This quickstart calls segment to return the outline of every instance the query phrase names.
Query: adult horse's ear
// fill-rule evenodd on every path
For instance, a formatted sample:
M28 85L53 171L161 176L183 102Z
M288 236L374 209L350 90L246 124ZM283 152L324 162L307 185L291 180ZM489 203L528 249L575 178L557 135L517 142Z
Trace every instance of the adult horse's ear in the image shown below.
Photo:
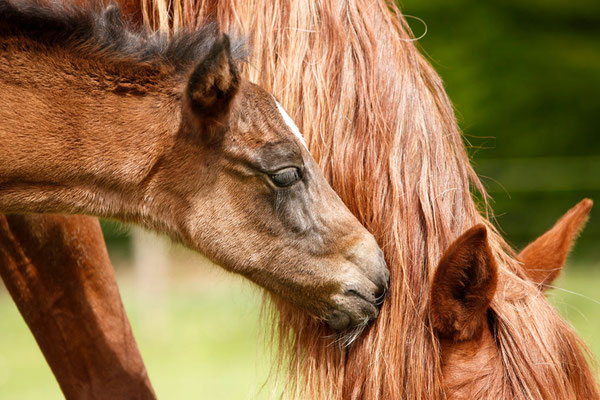
M497 283L497 266L488 242L486 228L482 223L471 228L458 238L444 253L435 272L430 295L431 319L434 328L440 336L458 341L470 340L480 334L487 320L487 311L496 289Z
M230 38L224 33L220 38L216 39L210 50L201 62L196 66L189 79L186 90L189 106L193 114L201 120L202 125L211 125L215 124L219 126L226 124L232 102L240 87L240 76L231 54Z
M575 239L584 226L587 221L589 212L593 205L592 199L584 199L571 209L562 217L558 220L552 228L522 250L518 257L532 281L537 284L542 288L552 283L559 275L568 254L573 244Z

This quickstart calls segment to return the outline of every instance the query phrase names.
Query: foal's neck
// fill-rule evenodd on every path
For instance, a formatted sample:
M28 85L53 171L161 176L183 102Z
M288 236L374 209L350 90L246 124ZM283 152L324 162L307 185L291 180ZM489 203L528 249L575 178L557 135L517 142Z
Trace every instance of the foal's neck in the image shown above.
M177 87L165 68L141 64L134 68L125 61L107 61L100 58L87 59L60 48L51 49L26 40L0 39L0 198L0 212L59 212L82 213L124 218L137 213L143 202L145 185L151 177L153 168L172 143L179 127L181 114L176 93Z

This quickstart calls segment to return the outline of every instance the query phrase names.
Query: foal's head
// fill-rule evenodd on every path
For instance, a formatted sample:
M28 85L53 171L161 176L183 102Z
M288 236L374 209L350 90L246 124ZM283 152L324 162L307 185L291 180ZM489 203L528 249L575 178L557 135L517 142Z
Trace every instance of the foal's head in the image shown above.
M524 292L515 296L511 294L510 281L501 274L487 240L487 231L484 225L477 225L466 232L453 243L444 254L434 275L430 297L431 323L439 339L444 390L448 399L565 399L596 398L597 390L576 336L570 330L553 312L543 297L539 297L542 286L526 285ZM520 256L527 275L538 285L548 284L557 276L575 235L584 223L592 201L584 200L566 214L550 231L528 246Z
M181 222L192 243L202 243L203 250L234 271L241 271L250 278L288 300L305 307L337 329L363 325L376 316L389 279L383 256L374 239L359 223L328 184L309 152L297 127L273 96L261 88L240 78L227 37L223 36L216 40L208 54L189 74L182 99L182 123L178 139L164 167L169 177L176 176L178 189L186 192L190 211Z

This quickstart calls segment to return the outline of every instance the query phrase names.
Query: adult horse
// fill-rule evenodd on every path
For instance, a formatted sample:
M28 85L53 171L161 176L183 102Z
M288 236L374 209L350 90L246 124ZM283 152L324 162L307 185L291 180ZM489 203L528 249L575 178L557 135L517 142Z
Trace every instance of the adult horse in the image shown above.
M147 20L165 26L169 17L193 27L217 19L222 29L238 29L249 34L253 46L247 76L276 93L305 133L309 149L319 163L332 186L358 218L373 233L384 250L392 275L389 298L384 304L377 322L348 349L331 346L327 329L309 316L277 301L280 353L287 365L289 397L340 399L435 399L447 397L439 329L433 324L429 296L442 253L463 233L479 223L486 227L486 242L497 266L498 288L488 309L493 321L494 346L501 352L501 363L495 364L505 394L511 398L561 399L570 398L598 398L598 392L578 338L546 300L510 248L481 213L471 195L471 190L479 191L485 202L486 192L469 163L452 108L438 75L418 52L409 29L396 6L385 1L298 1L282 4L264 0L242 1L208 1L182 2L165 14L166 7L148 7Z
M316 156L336 190L364 224L374 232L392 269L392 293L375 325L346 350L331 345L325 327L296 310L278 303L283 342L280 347L291 366L288 394L313 398L414 399L447 398L444 360L443 325L436 325L430 295L438 265L457 265L443 262L442 252L463 243L494 259L499 287L485 312L493 317L492 349L502 349L500 363L495 365L507 395L514 398L598 398L598 393L576 337L548 304L507 245L479 213L470 195L469 184L484 194L482 186L469 165L451 107L437 75L415 49L405 23L396 9L383 2L349 1L319 2L300 1L284 5L263 1L234 2L176 2L171 10L164 1L146 7L147 20L163 27L171 25L169 17L193 27L215 17L224 29L235 25L254 36L251 65L274 72L264 75L250 69L245 72L274 91L302 123L312 155ZM484 223L457 243L451 243L470 227ZM301 79L305 84L301 88L293 84Z

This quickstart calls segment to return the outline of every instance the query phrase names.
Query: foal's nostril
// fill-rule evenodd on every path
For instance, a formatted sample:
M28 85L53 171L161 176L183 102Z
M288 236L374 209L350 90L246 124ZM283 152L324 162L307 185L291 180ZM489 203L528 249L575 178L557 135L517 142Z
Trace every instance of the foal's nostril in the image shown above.
M384 287L384 292L386 292L389 287L390 283L390 273L382 251L379 248L379 263L380 279L379 284Z
M385 287L380 297L378 297L377 305L381 306L386 298L389 292L389 285Z
M386 286L388 287L390 286L391 274L389 270L389 268L388 270L386 266Z
M371 283L367 293L368 300L363 294L362 298L374 305L378 306L382 304L386 296L390 282L390 273L387 267L383 252L379 247L373 237L365 232L365 236L362 236L359 241L355 242L353 246L348 249L346 254L346 258L357 266Z
M388 290L388 285L384 285L386 286L379 286L377 291L375 294L375 303L377 306L381 306L386 297Z
M378 254L379 258L379 261L383 270L386 286L389 286L390 278L390 273L386 263L384 254L382 250L378 249L379 250Z
M387 295L390 284L390 273L385 262L381 256L381 269L382 271L377 293L376 294L376 299L377 297L376 304L379 306L381 306Z

